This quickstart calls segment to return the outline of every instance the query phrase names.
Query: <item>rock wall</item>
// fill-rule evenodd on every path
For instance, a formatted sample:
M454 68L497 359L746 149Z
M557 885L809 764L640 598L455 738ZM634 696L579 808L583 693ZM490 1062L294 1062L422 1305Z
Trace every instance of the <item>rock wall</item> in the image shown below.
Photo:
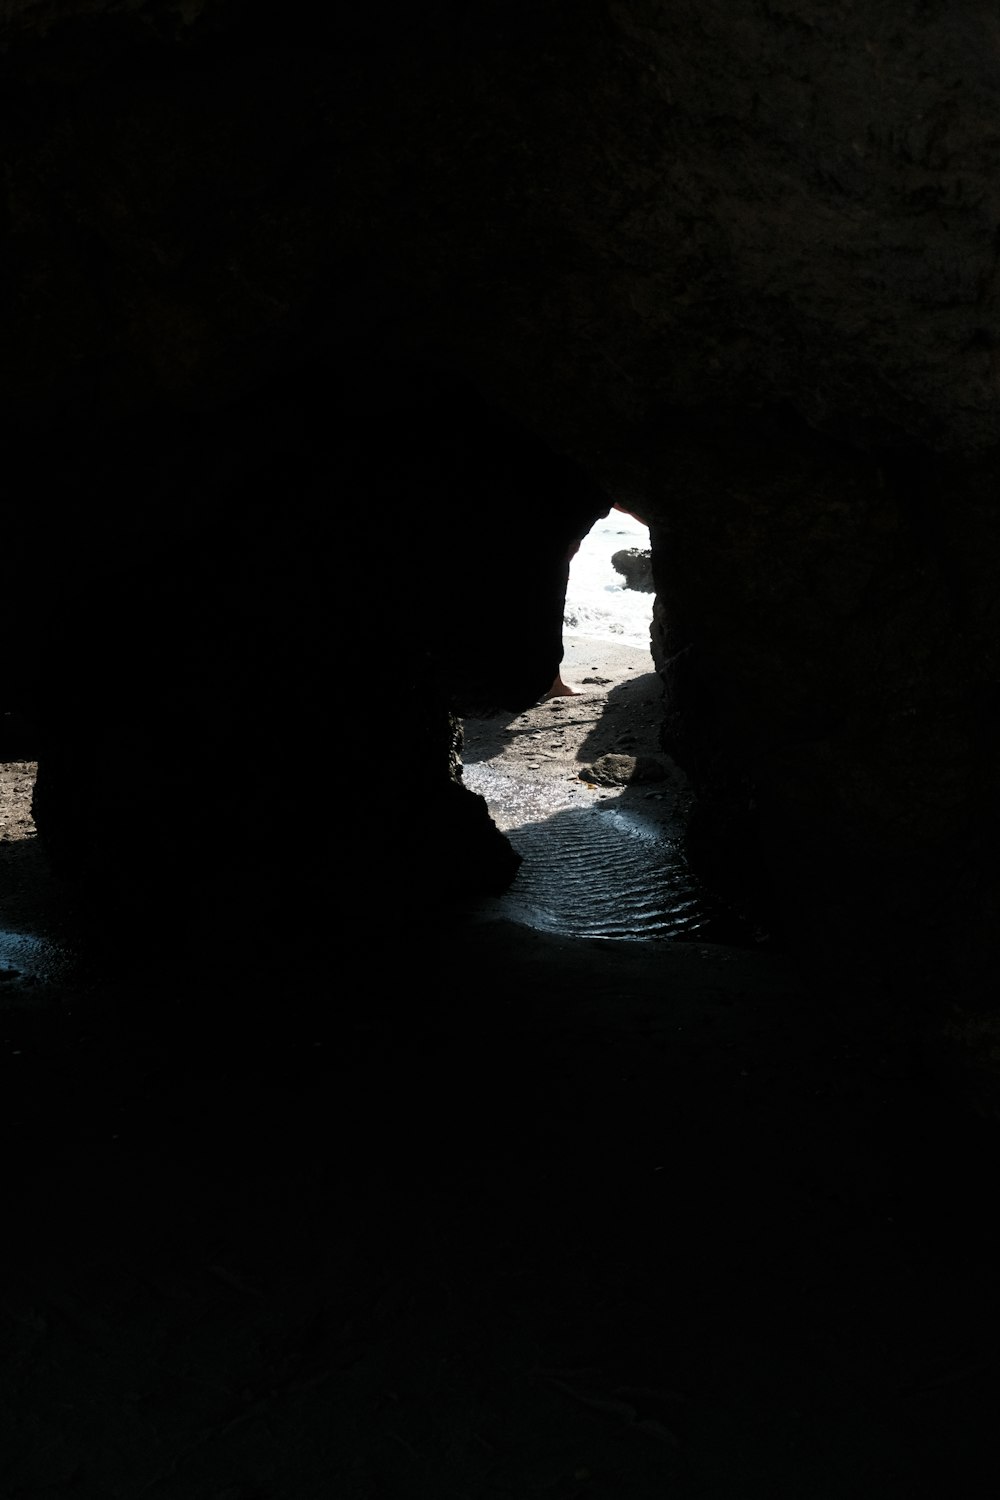
M33 547L45 577L117 549L123 518L161 516L175 530L196 476L187 529L255 484L254 473L293 450L322 481L330 516L357 504L379 514L397 610L376 641L423 702L424 665L410 672L398 635L410 605L414 499L444 487L469 519L470 552L481 569L472 615L427 613L417 635L453 712L476 694L529 702L550 669L565 543L614 498L653 526L661 658L669 695L667 739L699 785L709 823L779 885L790 914L838 946L845 931L928 933L946 974L989 988L998 897L989 857L997 834L995 500L1000 459L997 298L1000 233L1000 31L989 9L971 1L883 0L865 7L804 0L563 0L466 6L456 0L281 23L259 4L39 0L0 12L0 78L5 106L6 296L0 391L12 430L11 468L29 476L9 524L77 500L73 551L43 525ZM512 573L532 610L507 653L489 626ZM533 559L517 553L512 518L528 505L543 538ZM147 563L160 544L145 520L133 540ZM559 479L522 486L520 479L551 460ZM307 389L305 415L279 394Z

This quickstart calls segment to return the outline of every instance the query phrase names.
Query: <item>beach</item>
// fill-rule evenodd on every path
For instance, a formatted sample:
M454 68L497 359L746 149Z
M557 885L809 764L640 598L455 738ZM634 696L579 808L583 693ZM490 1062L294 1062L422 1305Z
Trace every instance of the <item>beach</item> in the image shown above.
M580 773L609 753L654 762L662 769L665 785L657 788L656 806L648 806L649 815L667 819L676 797L686 792L687 780L661 748L659 739L662 716L662 687L648 650L602 638L568 634L564 639L562 679L577 695L543 699L523 713L465 720L465 782L480 791L475 768L500 759L510 780L523 788L526 801L534 800L540 811L607 795L607 788L598 787ZM515 826L517 811L497 801L493 817L502 829ZM617 788L636 802L651 803L650 786Z
M692 800L686 777L661 746L662 687L647 650L602 638L573 635L566 638L562 677L575 695L546 698L518 715L496 714L464 721L463 782L484 798L494 821L523 859L516 877L505 894L482 903L479 910L557 935L647 939L687 936L707 927L709 913L685 854L684 835Z

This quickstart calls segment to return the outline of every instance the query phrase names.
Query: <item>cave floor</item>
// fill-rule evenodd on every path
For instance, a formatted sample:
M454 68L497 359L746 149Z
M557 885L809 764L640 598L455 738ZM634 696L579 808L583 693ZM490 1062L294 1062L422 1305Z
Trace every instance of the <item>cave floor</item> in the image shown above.
M562 939L473 912L437 932L337 933L318 953L279 936L250 954L220 953L212 939L124 956L110 942L71 977L4 983L4 1227L0 1247L2 1492L6 1500L53 1495L191 1500L637 1497L910 1497L979 1494L994 1462L1000 1367L995 1128L964 1110L928 1067L915 1030L857 974L834 1005L827 978L797 956L719 944ZM0 845L0 892L22 928L72 930L31 839Z
M565 637L562 673L576 694L544 700L519 714L494 714L464 719L463 783L485 799L493 819L524 860L510 888L479 908L523 926L576 937L696 938L753 945L767 940L766 923L735 896L709 892L685 858L684 833L694 799L688 779L660 744L663 689L648 652L633 645L574 633Z

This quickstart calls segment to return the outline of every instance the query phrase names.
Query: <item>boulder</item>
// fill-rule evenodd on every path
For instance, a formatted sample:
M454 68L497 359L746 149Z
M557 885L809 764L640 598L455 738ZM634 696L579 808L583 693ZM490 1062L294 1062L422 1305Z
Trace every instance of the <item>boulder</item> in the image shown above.
M637 591L651 593L656 592L652 574L651 552L646 549L631 548L620 550L614 553L611 560L613 568L625 578L625 587Z

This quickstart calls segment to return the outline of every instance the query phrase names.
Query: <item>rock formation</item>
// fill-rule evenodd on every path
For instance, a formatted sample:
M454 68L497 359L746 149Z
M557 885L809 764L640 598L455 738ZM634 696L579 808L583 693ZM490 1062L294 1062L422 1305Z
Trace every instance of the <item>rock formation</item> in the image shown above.
M700 792L708 847L721 859L748 844L774 880L790 926L832 950L881 942L971 995L992 993L1000 899L993 852L997 839L998 288L1000 39L983 6L895 0L860 8L760 0L572 0L364 9L281 28L262 4L9 0L0 20L7 216L1 389L6 419L5 623L34 620L0 706L34 718L44 766L39 809L54 842L111 868L154 844L171 865L169 767L196 740L218 767L217 795L204 813L223 847L262 847L247 808L274 758L295 751L299 786L279 811L308 806L320 880L334 829L343 864L392 890L403 864L446 870L466 856L426 838L451 783L452 717L474 700L526 705L551 681L558 657L560 571L568 543L615 499L649 519L656 591L655 653L669 694L665 740ZM413 798L378 829L328 790L327 680L332 637L357 641L347 735L362 768L368 716L394 713L374 679L421 707L422 743L400 748L413 770ZM428 548L418 521L432 503L464 518L469 586L447 604L417 596ZM328 610L355 532L368 525L383 552L386 602L378 619L360 587L338 627ZM132 833L96 852L86 809L95 792L120 797ZM514 523L528 513L537 545L524 556ZM280 858L281 837L263 835L263 858Z
M612 567L625 578L625 587L642 592L656 592L652 574L651 553L645 549L631 548L617 551L612 556Z

